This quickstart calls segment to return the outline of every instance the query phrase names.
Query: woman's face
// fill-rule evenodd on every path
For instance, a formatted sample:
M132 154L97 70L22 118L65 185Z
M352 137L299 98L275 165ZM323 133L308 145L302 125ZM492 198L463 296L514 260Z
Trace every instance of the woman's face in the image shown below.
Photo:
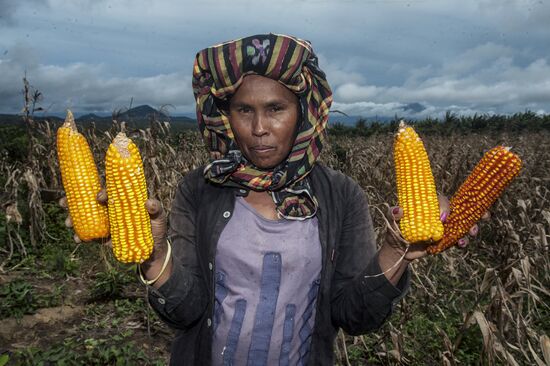
M263 169L271 169L286 159L294 143L295 132L299 117L298 100L295 94L277 81L260 75L249 75L244 77L243 82L231 99L229 110L229 118L231 127L239 147L247 159L256 166Z

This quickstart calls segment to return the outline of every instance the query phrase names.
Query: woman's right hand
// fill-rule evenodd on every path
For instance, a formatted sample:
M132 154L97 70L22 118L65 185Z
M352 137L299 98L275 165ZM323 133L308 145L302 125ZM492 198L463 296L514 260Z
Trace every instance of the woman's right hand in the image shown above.
M146 261L142 263L142 268L145 272L146 268L151 267L155 267L155 263L159 262L162 266L166 257L167 246L166 237L167 228L166 217L166 213L162 207L160 201L150 198L144 203L151 220L151 231L153 235L153 252L150 257ZM67 197L64 197L59 200L59 205L65 209L67 209L67 217L65 220L65 225L69 228L73 228L73 222L70 213L68 213ZM107 206L108 199L107 192L104 188L97 194L96 200L102 205ZM99 239L97 240L112 248L111 237ZM82 241L75 232L73 237L76 244L82 242Z
M167 229L167 218L166 214L159 200L152 199L148 199L145 204L147 210L150 216L152 233L154 242L153 251L151 255L147 260L140 264L141 271L146 280L152 280L158 277L158 278L152 285L153 287L158 288L168 280L172 272L172 261L169 257L166 267L162 269L168 254ZM160 278L159 275L162 270Z
M167 251L167 216L160 202L155 199L147 199L145 206L150 216L152 234L154 242L153 251L150 257L140 265L145 278L150 279L154 278L158 275L166 257ZM107 205L108 199L106 190L102 189L97 195L96 200L103 205ZM157 282L160 286L165 281L161 281L164 277L169 278L165 274L171 273L171 262ZM64 224L71 229L73 225L69 212ZM59 202L60 206L66 209L68 208L66 197L62 197ZM110 237L102 240L105 245L112 247L112 243ZM82 241L75 232L74 237L74 242L79 243Z
M155 245L155 247L162 247L163 243L165 245L167 225L166 215L161 205L160 201L153 199L148 199L145 204L147 210L150 216L152 233ZM107 206L108 202L107 194L105 189L101 189L96 198L101 205ZM63 209L68 209L66 195L59 200L59 204ZM69 212L65 220L65 225L71 229L73 226L72 219ZM80 243L82 241L75 232L74 239L76 243ZM110 238L109 237L105 244L112 245Z
M68 204L67 197L63 196L58 202L61 207L67 211L67 216L65 220L65 226L69 228L73 228L72 218L68 209ZM105 189L101 189L99 193L97 194L96 199L102 206L107 206L107 195ZM95 238L91 240L94 240L100 242L111 247L112 245L110 237L105 238ZM77 243L81 243L82 241L76 232L75 232L73 236L73 240Z

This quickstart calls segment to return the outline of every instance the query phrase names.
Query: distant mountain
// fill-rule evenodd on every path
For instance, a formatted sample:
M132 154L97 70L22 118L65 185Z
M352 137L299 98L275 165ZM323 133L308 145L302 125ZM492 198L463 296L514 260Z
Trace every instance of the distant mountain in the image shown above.
M372 115L368 116L360 115L355 115L347 116L340 113L330 113L329 118L329 124L341 123L347 126L354 126L359 119L364 119L368 122L388 123L395 119L395 115ZM399 118L415 119L419 117L414 116L427 108L420 103L414 102L403 105L403 106L397 108L402 110L402 113L397 113Z
M176 122L180 123L184 123L193 124L194 127L198 126L197 125L197 120L195 119L184 116L179 116L175 117L170 117L170 121L173 123Z
M147 119L149 118L166 119L167 115L159 111L148 105L141 105L122 112L119 116L122 119Z
M18 114L0 114L0 125L11 125L23 127L25 126L24 121L22 115ZM42 121L47 120L52 123L59 123L64 120L56 116L35 116L34 119L36 121Z
M105 120L112 121L113 117L120 121L124 121L128 122L136 120L147 120L151 118L162 119L166 119L169 117L165 114L160 112L154 108L148 105L142 105L129 109L123 109L115 110L112 114L104 116L99 115L94 113L89 113L81 116L76 119L78 121L103 121Z
M196 129L197 123L195 119L183 116L169 116L147 105L142 105L126 110L115 111L112 115L103 116L93 113L85 114L75 119L78 125L84 126L88 126L93 122L97 128L102 130L111 127L114 116L120 122L124 121L129 129L143 129L149 127L152 118L163 122L170 121L172 130L177 131L192 129ZM24 126L20 115L0 114L0 123ZM45 119L59 123L64 119L54 116L36 116L34 120L43 120Z
M106 118L93 113L89 113L81 116L76 119L79 121L91 121L98 120Z
M13 125L19 124L23 125L23 123L22 119L20 115L10 114L0 114L0 124Z

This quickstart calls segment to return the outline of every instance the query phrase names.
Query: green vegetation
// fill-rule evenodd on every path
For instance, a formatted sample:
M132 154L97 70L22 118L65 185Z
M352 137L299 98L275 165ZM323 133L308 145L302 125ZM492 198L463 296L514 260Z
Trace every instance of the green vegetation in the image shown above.
M126 365L130 366L137 365L165 365L162 361L153 359L145 353L143 349L130 340L134 332L128 331L121 334L106 338L85 338L71 337L51 345L46 349L41 349L34 347L30 347L23 350L15 352L12 357L14 365L44 366L53 364L58 365L72 365L76 366L85 365L114 365L121 366Z
M58 304L62 287L56 287L51 294L39 294L31 283L24 280L17 279L4 285L0 286L0 319L10 317L20 318L26 314L33 314L37 309L45 307L50 307Z
M125 286L135 280L135 277L131 276L122 269L120 268L110 268L105 271L100 272L96 274L91 293L91 298L94 300L116 299L121 297Z
M429 118L422 120L407 120L407 123L415 127L418 133L425 135L439 135L443 136L456 133L459 134L467 134L476 133L487 134L521 132L534 132L546 130L550 131L550 115L539 115L530 111L510 115L486 115L458 116L452 113L448 112L443 120ZM331 126L329 134L336 136L360 136L367 137L376 134L384 134L396 132L400 119L396 117L395 119L389 122L385 123L377 121L371 121L361 118L356 121L355 126L347 126L341 123L336 122Z
M28 141L22 122L20 122L20 125L8 125L0 124L0 133L2 137L0 141L0 156L1 156L12 161L23 161L27 157Z

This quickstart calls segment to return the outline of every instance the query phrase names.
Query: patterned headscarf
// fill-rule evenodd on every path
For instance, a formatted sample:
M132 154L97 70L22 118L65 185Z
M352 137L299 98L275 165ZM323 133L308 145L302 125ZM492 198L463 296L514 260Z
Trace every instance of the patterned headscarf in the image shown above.
M280 216L291 219L303 219L315 215L318 205L307 176L319 155L326 138L326 128L332 97L332 93L324 74L318 67L318 61L309 42L291 36L272 34L252 36L224 43L207 48L199 52L195 59L192 84L197 106L197 118L200 130L207 146L211 153L211 162L204 170L205 177L215 183L232 186L242 186L259 191L270 191ZM243 81L243 77L250 74L262 75L278 81L298 96L301 112L295 141L287 159L277 166L268 170L260 169L247 160L238 147L224 106Z

